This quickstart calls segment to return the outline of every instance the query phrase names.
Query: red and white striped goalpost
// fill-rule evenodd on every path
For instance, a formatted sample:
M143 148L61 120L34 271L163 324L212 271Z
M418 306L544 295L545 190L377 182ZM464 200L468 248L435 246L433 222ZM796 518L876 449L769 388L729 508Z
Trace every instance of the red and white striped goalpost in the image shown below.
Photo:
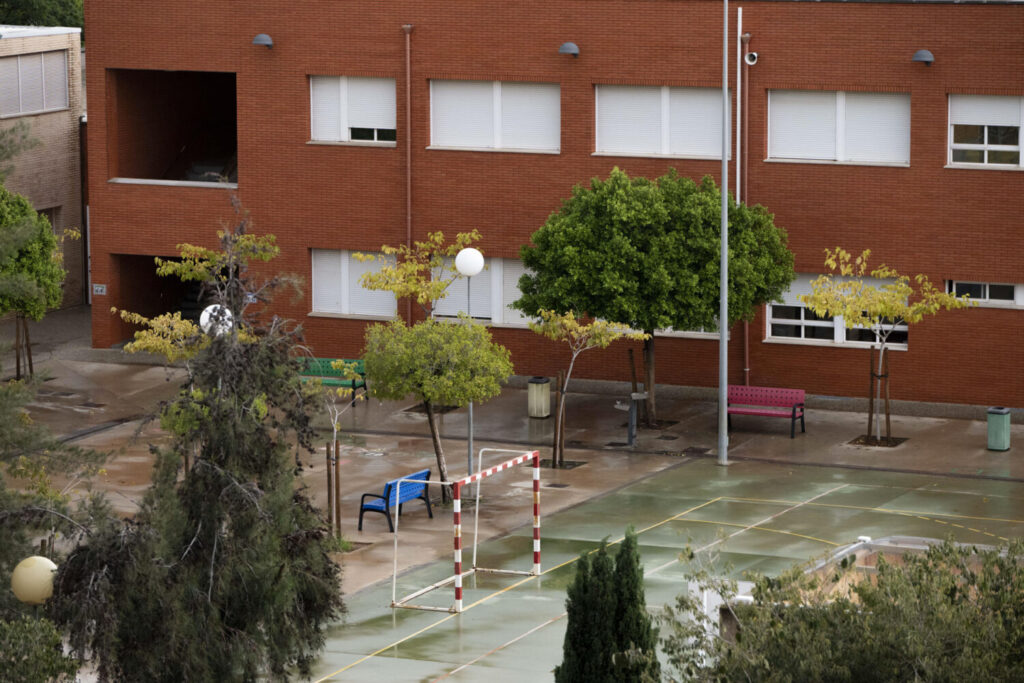
M451 484L453 492L454 560L454 572L453 576L419 590L399 600L394 599L397 576L397 524L395 534L395 574L393 578L392 607L459 613L463 611L463 577L479 572L533 576L540 575L540 460L539 451L525 452L502 449L480 449L477 462L481 464L484 453L511 452L520 454L488 469L478 469L477 473L452 482L436 482ZM477 534L479 519L479 483L476 492L477 508L474 517L473 552L471 568L463 572L462 493L464 487L519 465L532 460L533 500L533 554L532 569L528 571L476 567ZM450 583L454 583L455 599L454 605L450 608L409 604L408 601Z

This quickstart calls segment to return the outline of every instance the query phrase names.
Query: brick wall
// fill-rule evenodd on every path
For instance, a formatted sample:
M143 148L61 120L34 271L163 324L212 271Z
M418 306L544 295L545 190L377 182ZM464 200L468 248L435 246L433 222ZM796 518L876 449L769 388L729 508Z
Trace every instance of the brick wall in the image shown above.
M115 0L86 7L90 36L89 87L95 281L109 283L106 305L122 301L110 254L166 254L182 240L213 245L217 221L230 212L223 189L110 185L118 136L110 69L226 71L237 73L239 195L256 220L257 229L277 235L283 251L274 266L310 278L309 248L368 249L405 242L405 24L411 24L412 221L414 238L439 228L449 234L478 227L487 256L512 257L576 184L620 166L632 175L658 176L673 167L688 176L719 175L719 161L594 156L594 84L615 83L718 87L721 76L721 3L708 0L588 0L518 3L407 1L389 3L251 2L242 14L228 6L180 0L149 6ZM730 3L733 29L738 5L760 62L744 72L749 94L745 199L765 205L787 230L800 272L818 272L825 247L872 248L879 262L933 278L1024 283L1024 172L945 168L948 93L1023 95L1024 40L993 40L993 27L1024 28L1024 6L991 4L754 2ZM767 90L774 88L909 92L912 100L910 167L765 162ZM1024 406L1021 338L1024 310L975 310L942 315L910 329L910 350L892 355L893 398ZM439 78L558 82L562 92L562 147L559 155L429 150L429 80ZM398 143L394 149L308 144L310 74L378 76L396 78ZM803 387L814 393L861 395L867 391L867 350L768 343L762 313L748 326L752 383ZM717 346L712 340L658 339L658 381L712 386L717 380ZM308 300L280 305L281 312L302 322L318 355L357 356L365 321L310 317ZM565 363L565 350L522 330L495 329L495 337L512 349L518 374L552 374ZM580 376L628 380L627 345L585 355ZM730 377L743 381L743 325L732 330ZM94 317L94 345L114 344L122 331L103 316ZM581 47L579 59L557 54L557 47L569 39ZM930 68L909 59L921 47L936 54ZM271 50L251 45L253 36L266 31L275 41ZM735 43L730 48L730 80L735 87Z

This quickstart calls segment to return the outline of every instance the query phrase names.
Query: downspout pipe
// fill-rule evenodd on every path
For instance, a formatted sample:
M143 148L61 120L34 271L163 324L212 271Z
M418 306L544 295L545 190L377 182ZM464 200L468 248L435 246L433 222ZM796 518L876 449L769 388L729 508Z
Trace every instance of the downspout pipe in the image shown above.
M413 24L404 24L402 28L405 35L405 114L406 180L406 245L411 251L412 245L412 157L411 122L412 118L411 103L411 34L413 30ZM413 322L412 317L413 311L411 298L407 298L407 320L410 326Z

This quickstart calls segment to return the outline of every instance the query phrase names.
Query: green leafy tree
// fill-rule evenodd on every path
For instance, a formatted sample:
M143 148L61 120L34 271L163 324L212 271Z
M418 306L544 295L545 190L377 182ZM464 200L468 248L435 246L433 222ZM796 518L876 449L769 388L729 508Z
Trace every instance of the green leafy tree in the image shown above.
M643 573L637 546L637 535L631 527L622 541L614 562L608 554L608 544L605 540L598 549L580 556L573 582L568 588L566 604L568 621L563 646L563 663L554 669L556 683L606 682L611 683L644 683L660 680L660 666L656 657L657 632L647 611L643 585Z
M637 535L634 529L629 528L615 558L616 615L614 620L616 640L613 661L617 681L635 683L660 680L660 665L657 659L657 631L647 610L643 581L643 569L639 555Z
M153 481L134 519L97 519L90 536L71 553L59 570L49 612L64 629L73 652L93 659L101 680L152 681L287 679L293 669L304 675L323 644L325 627L343 612L339 569L328 554L333 545L299 478L298 447L312 451L311 415L320 401L299 379L300 362L294 355L301 338L297 327L250 305L254 297L268 297L279 281L263 282L249 276L249 260L276 254L271 239L250 237L246 216L220 234L221 252L183 246L183 259L167 272L204 281L215 302L232 312L220 319L224 332L204 341L197 339L173 347L197 349L188 364L189 379L179 396L162 408L161 424L173 437L170 448L153 448L156 459Z
M1022 680L1024 676L1024 543L1018 540L992 550L958 545L948 540L920 554L905 554L901 562L878 561L876 574L868 580L856 580L852 557L823 574L808 574L796 567L777 577L756 577L752 604L733 604L733 617L738 625L736 637L719 637L716 625L704 613L699 590L678 598L676 608L667 612L663 623L669 635L662 641L674 674L683 680L732 681L909 681ZM728 605L735 598L735 585L699 573L701 588L720 593Z
M812 282L812 294L799 296L800 300L819 316L840 317L847 328L865 328L872 331L879 344L877 373L873 373L872 385L876 390L871 402L881 410L882 378L885 383L886 440L891 438L889 414L889 386L885 354L890 337L898 326L918 323L927 315L934 315L942 309L950 310L967 307L971 303L967 295L959 297L936 288L925 275L919 274L913 278L898 273L895 269L883 265L868 271L869 249L855 258L848 252L838 247L834 251L826 249L825 265L831 270ZM881 414L875 422L875 441L881 443ZM869 406L867 435L871 436L873 412ZM866 275L881 283L876 284L865 280Z
M436 411L439 406L464 406L471 402L482 402L498 395L504 382L512 372L509 350L493 342L487 329L463 318L457 323L428 319L408 328L402 321L368 327L364 360L369 390L375 397L388 400L399 400L411 395L422 401L426 411L441 481L448 481L447 467L436 419ZM450 493L446 485L442 500L449 500Z
M77 661L64 655L60 635L52 623L47 620L23 615L11 621L0 620L0 669L4 681L11 683L47 683L73 680L78 668Z
M575 577L567 592L566 608L567 612L567 623L563 649L563 661L554 671L556 683L615 683L612 658L616 643L615 622L617 603L613 561L607 551L607 541L591 556L585 553L578 559Z
M643 178L630 178L616 167L607 180L593 179L588 187L576 186L572 194L531 238L532 244L522 247L521 255L528 272L519 281L522 297L513 305L532 317L544 309L577 314L614 322L648 334L644 350L648 418L656 422L654 332L659 329L691 330L716 328L719 300L720 191L709 176L699 184L671 172L654 181ZM723 327L737 320L751 317L760 303L779 299L793 277L793 258L786 246L785 232L774 226L772 216L763 207L729 203L729 319Z
M34 26L49 26L82 27L84 23L82 0L0 0L0 24Z
M562 446L564 430L566 397L574 366L579 355L588 350L598 348L605 348L618 339L647 340L648 335L631 331L613 323L600 320L585 322L577 317L573 311L561 314L548 310L539 310L540 321L530 321L529 326L532 331L554 341L563 341L569 346L570 360L563 387L561 389L559 403L556 414L555 443L552 459L552 467L560 467L564 462L564 451Z

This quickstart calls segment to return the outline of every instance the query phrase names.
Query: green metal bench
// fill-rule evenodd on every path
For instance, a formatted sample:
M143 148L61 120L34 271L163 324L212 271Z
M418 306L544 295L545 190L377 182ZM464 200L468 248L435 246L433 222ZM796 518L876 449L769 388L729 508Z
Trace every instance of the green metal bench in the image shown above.
M324 386L338 388L352 389L352 403L354 404L357 390L362 389L365 397L367 390L365 379L365 372L363 360L359 359L341 359L302 357L303 368L300 374L304 381L319 380ZM344 371L333 367L333 363L340 361L351 366L358 377L352 378Z

